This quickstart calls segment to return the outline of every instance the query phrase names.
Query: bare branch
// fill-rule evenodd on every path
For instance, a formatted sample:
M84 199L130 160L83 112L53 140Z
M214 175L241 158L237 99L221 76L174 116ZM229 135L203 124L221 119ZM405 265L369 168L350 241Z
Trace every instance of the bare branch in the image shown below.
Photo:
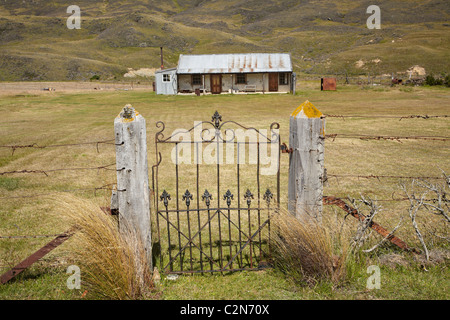
M363 252L368 253L376 249L377 248L394 234L395 232L400 226L402 222L404 217L401 217L400 221L399 222L395 228L386 236L377 244L371 248L366 250L362 250Z
M369 198L366 199L362 194L360 199L355 199L349 198L349 200L352 204L360 218L359 220L360 222L353 240L353 247L360 248L364 244L371 234L371 230L370 227L376 214L378 214L381 210L381 206L378 205L377 202ZM369 208L369 213L366 215L362 214L360 209L361 205L363 205Z
M417 180L413 180L411 184L412 184L412 189L411 194L407 191L406 187L403 183L402 188L405 192L410 202L410 207L408 208L408 212L414 229L419 240L424 250L426 256L426 260L429 261L429 252L422 235L419 229L416 221L416 217L419 210L423 205L424 200L426 195L429 191L425 191L421 196L419 200L414 193L414 186Z

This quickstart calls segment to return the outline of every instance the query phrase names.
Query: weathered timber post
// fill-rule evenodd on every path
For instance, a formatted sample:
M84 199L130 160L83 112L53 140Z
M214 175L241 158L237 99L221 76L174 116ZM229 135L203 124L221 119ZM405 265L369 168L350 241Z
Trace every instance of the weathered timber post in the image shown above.
M289 157L288 201L288 210L300 220L306 217L313 217L321 222L323 190L324 162L324 140L325 120L321 112L313 105L308 101L306 101L290 115L290 125L289 142L291 150Z
M117 185L116 198L117 196L116 206L118 207L120 232L125 232L135 234L142 244L146 254L149 265L152 269L152 246L151 231L150 208L150 196L148 172L146 135L146 126L145 119L130 105L126 105L123 110L115 119L114 124L116 151Z

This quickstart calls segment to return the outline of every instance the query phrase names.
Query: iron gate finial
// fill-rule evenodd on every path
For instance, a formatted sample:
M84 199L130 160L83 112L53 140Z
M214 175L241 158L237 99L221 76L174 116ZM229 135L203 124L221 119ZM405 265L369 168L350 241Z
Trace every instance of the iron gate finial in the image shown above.
M246 193L244 195L244 199L247 199L247 204L249 207L251 203L251 199L255 198L254 197L252 193L251 193L249 189L247 189Z
M231 204L231 200L233 199L233 195L230 190L227 190L227 191L223 197L223 200L226 200L227 206L230 206Z
M193 198L192 194L188 191L190 190L186 190L185 194L182 196L182 200L186 202L186 206L189 207L190 205L190 200L194 199Z
M205 190L204 194L202 196L202 200L205 201L206 206L209 206L210 204L210 200L212 199L212 195L207 191L209 190Z
M168 205L168 200L171 200L170 194L167 193L166 190L164 190L160 197L160 201L163 201L165 207L169 206Z
M218 112L217 110L212 117L212 121L214 121L214 126L217 130L218 129L220 125L220 121L222 121L222 117Z
M266 200L267 205L269 206L270 202L273 197L273 195L271 191L269 190L271 189L267 189L264 195L263 196L263 200Z

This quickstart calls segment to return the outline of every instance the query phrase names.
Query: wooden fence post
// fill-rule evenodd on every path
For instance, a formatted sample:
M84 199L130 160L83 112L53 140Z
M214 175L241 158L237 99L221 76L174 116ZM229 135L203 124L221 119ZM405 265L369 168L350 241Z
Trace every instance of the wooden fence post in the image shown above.
M135 232L138 240L140 239L146 252L147 260L151 269L152 267L152 244L151 231L150 208L150 196L148 172L146 135L146 126L145 119L130 105L126 105L123 110L115 119L114 124L116 151L117 185L117 200L119 216L119 226L120 232Z
M323 190L324 166L324 140L325 120L321 112L314 107L309 101L305 101L290 116L289 140L290 148L292 148L289 159L288 200L288 210L300 220L308 216L316 218L319 222L321 221Z

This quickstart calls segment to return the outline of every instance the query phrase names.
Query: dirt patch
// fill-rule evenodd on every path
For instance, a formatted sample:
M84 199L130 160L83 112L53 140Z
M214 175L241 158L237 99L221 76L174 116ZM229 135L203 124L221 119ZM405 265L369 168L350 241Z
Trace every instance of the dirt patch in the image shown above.
M450 250L438 248L439 249L433 249L429 251L429 260L427 261L424 254L416 255L413 256L413 259L409 259L401 254L392 253L381 255L378 259L378 263L381 265L387 266L393 269L397 267L407 267L412 265L410 264L418 264L423 266L427 266L439 264L444 264L450 262Z
M363 60L359 59L361 60L359 60L355 62L355 66L358 68L362 68L365 64Z
M391 253L387 254L385 254L380 256L378 260L379 264L387 266L391 268L395 268L398 266L406 267L409 265L409 261L403 256L399 254Z
M426 71L425 68L421 67L417 65L412 67L407 70L407 74L410 74L412 76L424 76L426 75Z
M446 263L446 262L450 261L450 250L446 249L433 249L429 251L429 261L426 260L425 255L419 255L414 257L416 262L420 263L422 265L429 265Z
M51 94L55 92L64 92L68 93L81 92L104 91L112 91L123 90L127 91L132 90L148 90L149 92L153 91L151 83L142 84L135 80L130 80L130 82L115 83L99 82L8 82L0 83L0 95L21 94Z
M156 69L154 68L141 68L137 70L131 69L133 68L128 68L128 72L125 74L124 75L125 78L137 78L135 77L149 78L155 76L155 73Z

